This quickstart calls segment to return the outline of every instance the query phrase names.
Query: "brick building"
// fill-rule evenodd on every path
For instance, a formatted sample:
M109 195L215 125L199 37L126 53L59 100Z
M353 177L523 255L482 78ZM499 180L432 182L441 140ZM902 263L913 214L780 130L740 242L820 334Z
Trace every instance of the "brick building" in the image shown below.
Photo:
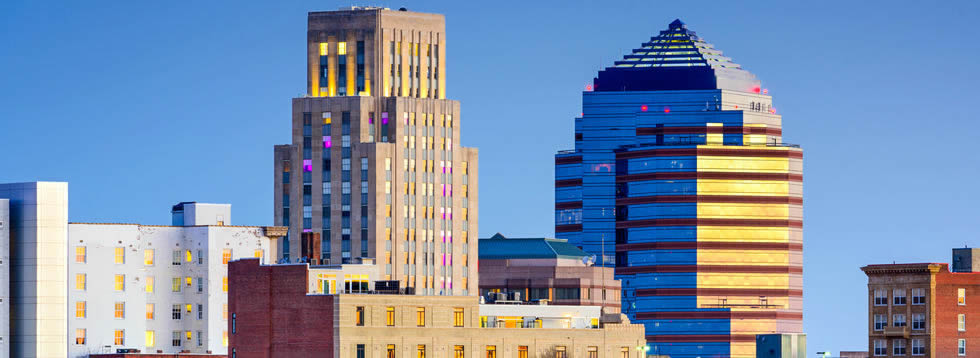
M967 352L976 351L980 340L980 302L971 302L980 295L980 268L965 261L970 261L969 254L976 258L978 250L972 249L967 250L957 249L954 253L953 262L957 264L957 270L951 271L946 263L924 263L869 265L861 268L868 276L868 295L869 355L875 357L894 357L911 356L934 357L958 357L967 356Z
M525 302L542 300L561 305L580 305L603 306L605 312L616 313L620 312L620 298L621 286L620 281L614 279L614 268L593 265L595 257L562 239L542 238L508 238L498 233L492 237L479 240L479 267L480 279L479 284L481 295L486 297L490 293L510 293L508 300Z
M397 294L350 293L347 288L335 294L320 293L318 284L311 281L311 271L326 269L305 264L260 265L258 259L244 259L229 263L230 346L228 356L234 358L271 357L356 357L419 358L512 357L604 357L627 358L639 356L637 348L645 345L643 326L630 323L623 315L599 314L599 307L514 305L480 305L477 296L424 296ZM346 276L348 268L344 267L337 274ZM580 322L595 322L583 326Z

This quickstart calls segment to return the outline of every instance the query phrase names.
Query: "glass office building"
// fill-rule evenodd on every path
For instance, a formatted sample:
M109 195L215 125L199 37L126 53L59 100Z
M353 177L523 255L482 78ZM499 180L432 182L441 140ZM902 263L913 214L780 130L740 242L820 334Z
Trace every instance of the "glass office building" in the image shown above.
M622 310L635 322L645 324L650 353L682 357L755 357L755 334L770 333L797 333L802 332L802 149L782 142L781 117L758 79L677 21L610 67L602 70L583 94L583 114L575 120L575 149L556 154L556 235L598 256L597 265L616 266L616 278L623 282Z

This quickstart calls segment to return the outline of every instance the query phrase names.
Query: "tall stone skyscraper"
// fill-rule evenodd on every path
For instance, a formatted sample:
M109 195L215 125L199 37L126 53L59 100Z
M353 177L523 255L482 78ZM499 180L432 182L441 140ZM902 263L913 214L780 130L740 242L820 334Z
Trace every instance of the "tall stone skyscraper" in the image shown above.
M307 95L292 101L292 144L275 146L275 224L290 227L280 256L293 262L307 258L331 264L367 262L364 258L375 259L382 276L414 289L417 294L438 295L477 295L477 149L460 146L460 102L446 99L446 44L445 21L442 15L374 8L355 7L338 11L308 13L308 40ZM316 233L323 239L317 254L301 248L301 237L313 238Z
M772 98L755 77L677 21L600 73L583 95L583 115L575 120L575 149L556 154L556 234L599 256L597 264L616 267L616 278L623 281L622 309L633 321L644 324L652 353L681 357L755 357L755 335L761 333L796 333L802 330L802 156L800 147L782 143L781 117L772 106Z

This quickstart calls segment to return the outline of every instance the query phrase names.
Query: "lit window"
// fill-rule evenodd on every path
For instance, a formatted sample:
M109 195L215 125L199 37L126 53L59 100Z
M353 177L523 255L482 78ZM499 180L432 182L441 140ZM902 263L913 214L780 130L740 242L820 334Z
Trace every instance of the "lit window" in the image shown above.
M496 346L492 345L488 345L487 347L486 345L486 358L496 358ZM560 357L563 358L565 357Z
M395 308L393 307L387 307L386 310L386 325L389 326L394 326L395 324Z
M153 276L148 276L147 278L146 276L145 286L146 284L145 292L148 293L153 293L155 289L155 280Z
M620 358L629 358L630 353L629 348L630 347L621 347L620 350Z
M963 332L967 331L966 330L966 319L965 314L958 314L958 331Z
M464 346L462 345L455 345L454 348L454 354L453 358L465 358L465 353Z
M155 332L153 331L146 331L145 334L145 345L148 347L154 347L155 345Z
M76 257L75 260L78 263L85 263L87 258L86 250L86 246L77 246L75 250Z
M86 288L86 274L76 274L76 278L75 289L84 291Z
M364 307L362 306L357 306L355 309L355 325L358 326L364 326Z
M119 319L121 319L125 318L125 303L123 302L115 302L114 307L114 318Z
M185 304L185 309L187 314L190 315L192 313L193 309L193 305L191 304Z
M193 278L189 276L187 277L185 277L184 282L185 280L185 285L188 287L192 287L193 283Z
M75 344L82 345L86 344L86 329L76 329L75 332Z
M151 249L147 249L145 250L144 251L144 265L149 266L155 265L154 264L154 260L155 250Z
M76 308L75 317L78 318L85 318L86 314L87 306L85 301L77 301L76 304Z
M555 358L567 358L566 347L564 346L556 346L555 349Z
M395 350L395 345L392 344L388 344L386 347L386 358L394 358L396 357Z
M151 303L148 303L145 305L146 317L147 320L151 320L155 319L155 304Z
M222 279L222 288L223 292L228 292L228 277L226 276L225 275Z
M259 258L259 259L263 258L264 254L264 251L260 249L256 249L254 252L253 257L255 258Z
M114 333L114 345L124 345L124 330L115 330Z
M460 307L456 307L458 308L454 308L453 317L454 327L463 327L464 325L464 309Z
M114 287L115 291L124 291L125 287L125 275L120 274L116 274L114 277Z
M192 339L192 331L185 331L185 334L186 340L191 341Z
M172 281L172 292L180 292L182 284L181 283L181 278L179 277L174 277Z
M338 56L339 55L346 55L346 42L338 42L337 47Z
M425 325L425 308L423 307L418 307L417 310L417 326L420 327L424 327Z
M417 358L425 358L425 345L417 345Z
M958 305L965 305L966 303L965 293L965 289L963 288L958 288L957 291L957 301Z
M222 252L222 264L223 264L227 265L230 260L231 260L232 256L232 250L230 249L223 249Z
M328 49L328 43L324 42L320 42L322 43L319 43L319 50L320 56L327 56L329 52Z
M228 304L223 304L223 307L222 316L224 320L228 320Z
M225 331L223 331L223 335L222 342L223 346L227 347L228 345L228 333L225 329Z
M193 262L193 258L192 251L190 250L185 250L185 261L189 263L192 262Z
M596 346L590 346L587 348L588 356L586 357L591 358L598 358L598 347Z
M125 262L125 249L122 247L116 247L114 250L114 263L117 264L124 264Z
M518 349L518 358L528 358L528 346L519 346Z

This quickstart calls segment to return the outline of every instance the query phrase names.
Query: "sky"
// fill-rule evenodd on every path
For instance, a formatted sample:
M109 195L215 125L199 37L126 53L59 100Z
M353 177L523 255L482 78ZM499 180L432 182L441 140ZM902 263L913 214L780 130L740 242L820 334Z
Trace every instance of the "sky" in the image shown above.
M47 180L69 182L70 221L168 224L170 206L180 201L232 203L234 224L269 225L273 219L273 145L290 142L290 100L305 91L306 13L355 5L378 5L447 15L447 98L461 101L462 145L480 148L480 235L553 236L553 153L573 146L573 118L581 112L581 92L601 68L611 64L677 18L762 80L783 119L784 141L804 147L805 235L805 327L809 351L867 350L867 278L858 268L870 263L949 262L951 247L977 246L980 161L976 153L980 124L970 106L980 100L980 43L976 26L980 19L980 3L968 1L929 2L859 1L785 2L628 1L484 2L462 1L376 1L364 3L324 1L110 1L62 2L7 0L0 5L0 182Z

